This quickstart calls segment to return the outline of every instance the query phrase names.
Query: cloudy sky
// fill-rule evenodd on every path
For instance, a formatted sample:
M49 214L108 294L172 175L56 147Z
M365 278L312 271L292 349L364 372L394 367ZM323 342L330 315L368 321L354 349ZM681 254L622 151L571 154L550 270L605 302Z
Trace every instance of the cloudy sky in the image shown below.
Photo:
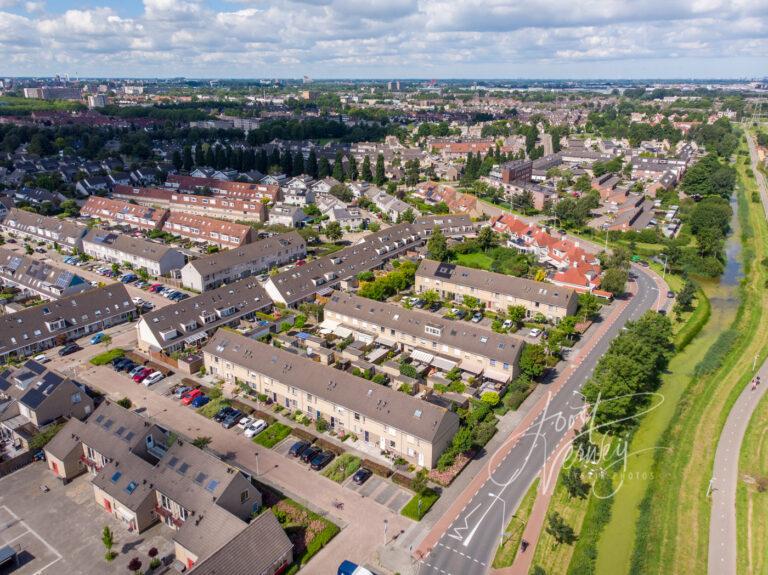
M317 78L730 78L768 75L768 0L202 0L0 0L0 76L69 74L74 76L299 77L305 74Z

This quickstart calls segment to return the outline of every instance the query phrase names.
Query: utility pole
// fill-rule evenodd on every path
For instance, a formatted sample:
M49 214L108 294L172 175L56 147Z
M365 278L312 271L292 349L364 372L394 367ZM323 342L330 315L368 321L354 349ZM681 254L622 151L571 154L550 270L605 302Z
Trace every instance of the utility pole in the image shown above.
M384 543L386 546L387 540L388 524L388 520L386 519L384 519L384 525L383 529L384 535Z

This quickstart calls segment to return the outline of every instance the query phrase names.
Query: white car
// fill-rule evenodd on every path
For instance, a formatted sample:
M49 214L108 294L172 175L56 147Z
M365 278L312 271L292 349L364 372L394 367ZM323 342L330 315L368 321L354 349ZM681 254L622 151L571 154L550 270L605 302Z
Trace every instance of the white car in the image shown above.
M541 329L537 328L532 328L529 333L529 336L534 338L538 337L542 333Z
M503 322L502 327L503 329L507 330L511 328L513 324L512 320L511 320L508 319Z
M140 297L133 297L132 299L133 303L137 306L141 306L145 304L145 301Z
M35 362L42 364L47 363L49 360L45 354L40 354L32 358Z
M141 382L146 386L149 386L158 382L164 379L164 375L158 371L154 371Z
M244 437L251 438L263 431L267 427L267 423L263 420L256 420L250 424L246 427L244 433Z
M255 419L250 417L244 417L238 422L237 427L243 430L245 430L249 425L255 421Z

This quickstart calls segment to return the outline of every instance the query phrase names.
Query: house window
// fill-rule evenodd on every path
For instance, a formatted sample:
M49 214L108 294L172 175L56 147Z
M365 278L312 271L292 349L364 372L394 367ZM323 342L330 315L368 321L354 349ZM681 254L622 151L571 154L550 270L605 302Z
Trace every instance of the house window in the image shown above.
M392 448L395 448L396 446L396 442L394 440L390 440L389 442L389 446Z
M161 494L161 506L166 509L169 510L171 509L171 503L169 499L165 495Z
M246 490L241 493L240 498L241 503L245 503L249 498L249 492L250 491Z

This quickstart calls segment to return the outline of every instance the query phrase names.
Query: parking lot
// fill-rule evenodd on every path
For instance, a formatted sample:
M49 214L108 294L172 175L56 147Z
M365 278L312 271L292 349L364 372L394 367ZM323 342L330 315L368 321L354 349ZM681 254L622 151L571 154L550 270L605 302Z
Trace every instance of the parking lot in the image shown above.
M87 477L81 476L66 486L55 480L44 463L38 462L0 479L0 546L11 545L19 554L19 567L0 571L17 575L52 575L61 574L74 575L109 574L127 571L127 563L136 556L147 566L149 561L147 553L151 547L157 547L162 558L173 552L170 530L158 525L139 535L129 533L118 520L98 507L95 502L92 488ZM119 556L109 564L104 559L105 550L101 541L103 526L109 526L114 534L115 544L113 549ZM41 490L43 484L49 488L48 493Z

